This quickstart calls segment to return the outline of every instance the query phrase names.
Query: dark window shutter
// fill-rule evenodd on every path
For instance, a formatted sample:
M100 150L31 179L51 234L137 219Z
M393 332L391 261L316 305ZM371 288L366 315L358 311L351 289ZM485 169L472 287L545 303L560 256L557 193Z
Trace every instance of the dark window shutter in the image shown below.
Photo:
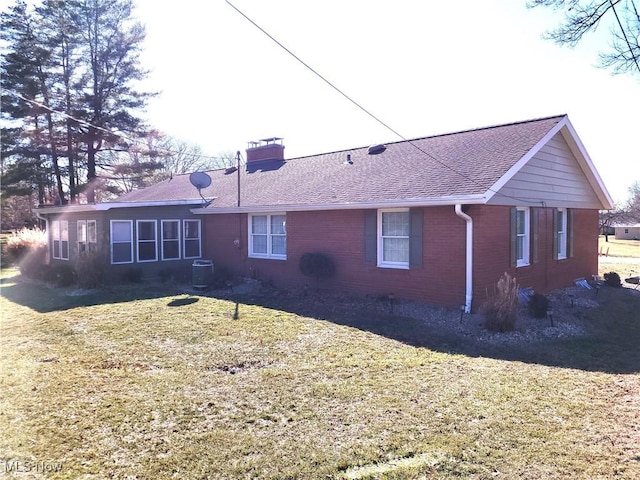
M537 263L539 260L539 228L540 208L532 208L531 211L531 247L530 247L532 259L532 263Z
M573 216L574 213L572 209L566 209L567 219L567 257L574 257L574 220Z
M410 256L409 254L410 262L410 267L421 267L423 262L423 237L422 233L423 229L423 208L412 208L410 211Z
M558 259L559 250L558 245L558 231L557 227L558 219L558 211L555 207L553 210L552 226L553 232L553 259L556 260Z
M377 210L365 210L365 244L364 248L365 254L365 262L369 264L377 264Z
M512 267L517 265L517 209L514 207L510 209L510 254L511 252L510 262Z

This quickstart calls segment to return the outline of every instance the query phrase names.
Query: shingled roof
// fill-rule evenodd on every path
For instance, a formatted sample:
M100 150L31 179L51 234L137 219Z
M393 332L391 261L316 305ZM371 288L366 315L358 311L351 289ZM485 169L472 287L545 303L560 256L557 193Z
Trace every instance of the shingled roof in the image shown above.
M369 207L373 206L430 205L459 202L466 203L485 203L492 193L492 188L548 136L567 116L561 115L551 117L384 144L384 152L371 155L365 147L285 160L267 160L250 163L240 169L240 207L238 208L238 173L222 169L207 172L212 180L211 185L201 192L211 202L205 208L207 213L238 211L299 210ZM117 203L139 203L196 200L201 197L189 181L189 175L176 175L170 179L144 189L132 192L117 199Z

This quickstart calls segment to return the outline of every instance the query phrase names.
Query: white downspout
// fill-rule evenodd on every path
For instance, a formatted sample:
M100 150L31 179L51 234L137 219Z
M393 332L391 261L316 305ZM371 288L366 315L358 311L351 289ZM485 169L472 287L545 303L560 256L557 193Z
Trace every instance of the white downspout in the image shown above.
M466 224L466 274L465 291L466 295L464 309L464 313L470 313L471 309L473 289L472 277L473 271L473 222L471 217L462 211L462 204L455 204L455 211L456 215L465 220Z

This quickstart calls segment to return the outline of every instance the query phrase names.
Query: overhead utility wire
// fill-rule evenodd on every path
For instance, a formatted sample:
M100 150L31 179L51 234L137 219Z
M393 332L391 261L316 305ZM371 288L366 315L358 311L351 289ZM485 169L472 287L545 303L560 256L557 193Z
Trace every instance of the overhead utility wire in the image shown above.
M494 190L483 185L467 175L448 165L416 144L411 140L401 134L357 102L318 72L290 50L239 9L229 0L224 1L229 5L248 21L300 63L350 102L388 130L432 160L454 173L484 189L499 195L516 200L521 201L531 202L525 199L520 199Z
M149 150L154 150L149 148L149 146L140 140L134 139L120 132L115 131L96 125L84 120L80 119L61 111L54 109L35 100L27 98L19 93L9 89L4 89L4 92L8 93L27 102L44 109L51 113L63 116L85 126L94 128L107 134L115 136L136 145L143 146ZM230 160L228 158L185 152L164 148L155 149L156 151L174 154L220 161L221 160L226 161Z
M613 11L621 31L630 53L637 68L640 73L640 66L638 60L627 36L626 32L623 27L621 21L615 8L615 4L614 4L613 0L610 0L611 7ZM635 3L631 2L633 6L635 11ZM636 16L638 13L636 10Z

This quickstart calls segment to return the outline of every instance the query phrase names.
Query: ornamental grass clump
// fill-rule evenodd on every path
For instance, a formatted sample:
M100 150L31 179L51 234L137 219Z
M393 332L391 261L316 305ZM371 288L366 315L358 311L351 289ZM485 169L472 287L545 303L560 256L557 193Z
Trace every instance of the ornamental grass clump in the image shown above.
M505 272L497 283L494 294L487 299L481 310L484 316L484 324L487 329L494 332L505 332L514 330L517 318L518 300L517 294L518 288L515 278Z
M37 277L41 269L45 262L47 247L47 242L46 231L39 229L30 229L24 228L19 231L11 235L7 240L5 247L5 253L10 261L17 266L22 274L28 277Z

